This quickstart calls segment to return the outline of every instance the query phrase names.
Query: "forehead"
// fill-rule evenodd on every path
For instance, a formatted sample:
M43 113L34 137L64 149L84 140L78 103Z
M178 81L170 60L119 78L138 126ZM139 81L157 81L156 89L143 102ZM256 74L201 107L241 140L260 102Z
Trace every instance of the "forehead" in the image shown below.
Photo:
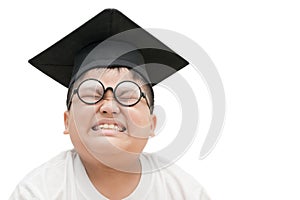
M92 78L99 80L105 84L106 85L107 84L112 86L124 80L130 80L135 82L139 84L143 84L143 80L138 73L132 70L130 70L125 67L116 67L114 68L95 68L90 70L85 73L77 80L77 84L87 79Z
M86 72L83 76L84 79L89 78L93 78L101 80L101 79L105 79L106 77L115 78L132 78L132 72L127 69L128 68L122 67L120 68L98 68L92 69Z

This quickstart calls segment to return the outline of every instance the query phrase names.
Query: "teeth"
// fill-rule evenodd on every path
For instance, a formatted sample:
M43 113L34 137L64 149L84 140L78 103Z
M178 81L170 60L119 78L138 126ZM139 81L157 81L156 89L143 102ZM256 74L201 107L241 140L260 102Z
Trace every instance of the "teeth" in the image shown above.
M113 124L109 125L108 124L108 128L112 128L111 129L115 128L115 125L111 125Z
M127 129L125 128L120 128L116 125L112 124L100 124L102 125L94 126L92 129L96 131L96 130L103 129L110 129L118 131L122 131L121 132Z

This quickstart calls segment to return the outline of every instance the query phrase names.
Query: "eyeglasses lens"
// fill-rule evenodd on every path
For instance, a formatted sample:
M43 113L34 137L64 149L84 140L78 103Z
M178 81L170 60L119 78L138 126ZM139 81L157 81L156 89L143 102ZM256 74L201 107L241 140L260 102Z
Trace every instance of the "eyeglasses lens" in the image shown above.
M117 101L122 105L127 106L131 106L135 104L140 100L141 96L141 92L140 88L136 83L129 81L124 81L117 85L114 92L114 96ZM94 104L98 102L102 99L105 92L104 87L99 81L91 79L92 80L87 80L81 83L79 87L78 88L78 92L77 92L80 99L85 103L90 104Z

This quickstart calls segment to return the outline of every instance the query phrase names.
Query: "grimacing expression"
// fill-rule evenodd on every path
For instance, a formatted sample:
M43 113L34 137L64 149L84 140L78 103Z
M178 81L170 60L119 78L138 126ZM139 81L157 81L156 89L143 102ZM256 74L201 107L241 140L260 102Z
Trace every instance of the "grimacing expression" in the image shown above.
M64 113L65 129L64 133L70 135L74 147L79 154L82 160L89 162L94 162L95 160L111 165L112 159L120 161L128 160L139 155L143 150L150 136L154 136L154 132L156 125L156 116L151 113L148 106L145 98L141 98L139 102L135 105L130 107L125 107L119 104L115 99L111 90L107 90L104 94L103 99L96 104L92 105L85 104L79 99L77 95L73 95L72 100L72 104L69 110ZM74 85L74 89L83 81L90 78L96 79L101 81L105 88L110 87L114 89L118 83L126 80L135 82L139 85L142 91L146 91L142 80L136 79L133 73L137 73L124 68L115 68L109 69L97 68L87 71Z

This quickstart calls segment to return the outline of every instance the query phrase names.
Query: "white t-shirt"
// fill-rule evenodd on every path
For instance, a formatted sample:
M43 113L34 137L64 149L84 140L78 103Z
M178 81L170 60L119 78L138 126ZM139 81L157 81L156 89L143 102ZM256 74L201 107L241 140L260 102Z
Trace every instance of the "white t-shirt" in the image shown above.
M78 155L75 150L71 150L62 153L33 171L24 178L15 189L9 200L107 200L92 184ZM166 168L150 173L142 173L139 184L133 192L123 200L205 200L209 200L209 198L203 189L196 180L175 165L174 164ZM141 154L140 159L143 168L151 166L157 166L158 159L148 154Z

